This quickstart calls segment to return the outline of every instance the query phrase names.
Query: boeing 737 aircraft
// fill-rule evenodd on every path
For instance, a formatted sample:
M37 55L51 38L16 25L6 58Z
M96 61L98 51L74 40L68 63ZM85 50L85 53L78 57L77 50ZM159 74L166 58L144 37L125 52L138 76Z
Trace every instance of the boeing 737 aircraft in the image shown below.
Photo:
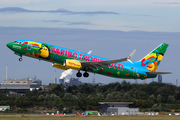
M130 58L131 59L136 50L134 50L131 54L124 58L115 60L111 60L104 58L84 53L57 46L44 43L35 41L27 40L16 40L18 41L8 43L7 46L9 48L17 55L20 56L19 61L22 61L22 56L26 56L46 61L51 62L53 67L58 68L63 70L72 69L76 70L78 71L76 75L77 77L81 77L82 75L81 71L86 71L83 73L84 78L89 76L88 72L90 72L117 78L138 79L154 78L159 74L170 74L170 72L156 72L157 69L168 47L168 44L164 43L163 43L139 61L137 62L131 62Z

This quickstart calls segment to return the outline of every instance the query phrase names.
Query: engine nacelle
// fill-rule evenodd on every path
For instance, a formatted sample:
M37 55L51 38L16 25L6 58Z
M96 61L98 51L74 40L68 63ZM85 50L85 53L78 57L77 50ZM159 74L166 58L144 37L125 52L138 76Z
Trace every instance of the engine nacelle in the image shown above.
M57 63L53 63L52 66L59 69L65 70L69 69L67 68L62 65Z
M81 68L81 63L79 61L67 59L65 60L63 66L64 64L64 67L73 69L78 70L82 69Z

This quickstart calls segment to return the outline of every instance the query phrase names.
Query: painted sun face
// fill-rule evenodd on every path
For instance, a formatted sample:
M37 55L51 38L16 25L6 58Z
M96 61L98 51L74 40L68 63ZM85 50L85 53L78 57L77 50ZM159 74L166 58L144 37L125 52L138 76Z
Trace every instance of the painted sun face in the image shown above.
M40 49L41 53L40 56L44 58L47 58L49 55L49 51L47 47L46 46L42 46L42 49Z

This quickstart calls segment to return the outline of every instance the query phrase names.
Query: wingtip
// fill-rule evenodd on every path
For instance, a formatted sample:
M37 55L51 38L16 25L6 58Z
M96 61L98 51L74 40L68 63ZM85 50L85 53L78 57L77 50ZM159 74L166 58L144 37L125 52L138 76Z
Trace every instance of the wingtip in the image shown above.
M127 59L131 59L136 51L136 49L134 49L132 53L127 56Z

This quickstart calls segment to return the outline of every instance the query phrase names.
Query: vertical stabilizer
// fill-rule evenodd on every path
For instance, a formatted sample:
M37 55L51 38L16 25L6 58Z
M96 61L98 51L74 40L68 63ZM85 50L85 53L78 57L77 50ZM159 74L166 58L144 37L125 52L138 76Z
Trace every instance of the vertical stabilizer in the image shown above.
M169 45L165 43L163 43L160 45L147 55L138 62L138 64L139 62L141 66L146 68L148 70L154 72L156 72L157 69L167 49Z

